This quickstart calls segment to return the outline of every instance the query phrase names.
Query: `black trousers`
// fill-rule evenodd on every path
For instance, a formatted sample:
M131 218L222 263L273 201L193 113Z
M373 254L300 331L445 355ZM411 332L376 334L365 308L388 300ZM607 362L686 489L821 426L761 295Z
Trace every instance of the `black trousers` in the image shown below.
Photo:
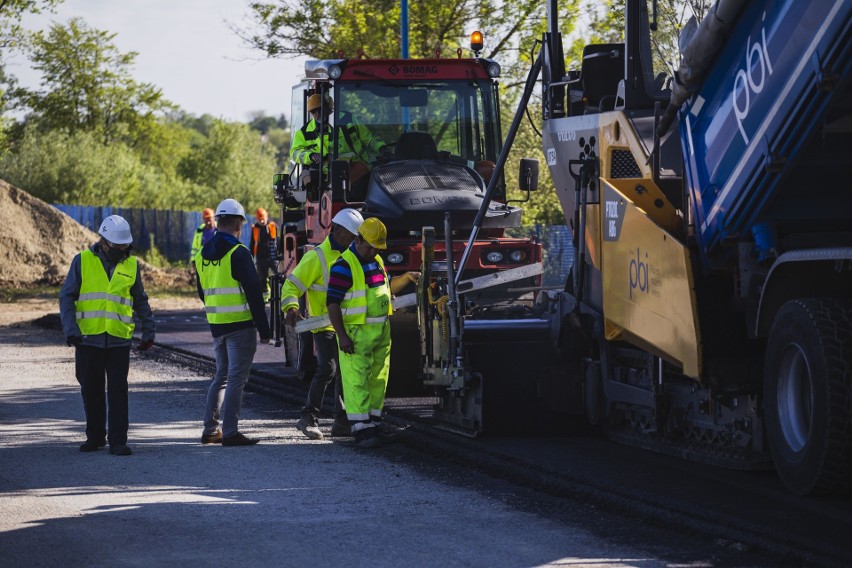
M333 415L335 419L343 419L347 416L342 402L343 396L341 376L338 359L338 343L334 332L318 332L312 335L317 354L316 361L316 370L309 387L307 402L301 411L301 415L317 418L320 413L327 388L333 381L334 389L334 396Z
M128 414L128 378L130 346L105 349L87 346L77 346L76 351L76 378L80 384L86 417L86 432L87 440L101 444L106 437L110 445L126 444L129 423ZM109 424L107 438L107 407ZM105 383L107 390L105 397Z
M262 294L267 294L269 290L269 281L268 277L272 267L271 262L267 260L262 260L258 259L256 263L256 269L260 283Z

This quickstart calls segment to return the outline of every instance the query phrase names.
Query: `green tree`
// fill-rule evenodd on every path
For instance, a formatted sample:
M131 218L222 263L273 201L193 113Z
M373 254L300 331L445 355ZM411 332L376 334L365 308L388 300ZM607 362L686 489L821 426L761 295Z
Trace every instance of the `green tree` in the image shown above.
M229 197L238 199L246 208L264 207L271 208L273 203L269 182L276 171L275 150L271 145L263 141L256 131L251 130L246 124L215 120L208 136L181 161L178 171L183 178L200 188L205 188L203 193L192 196L192 200L199 205L216 202Z
M41 88L37 90L21 90L20 96L24 105L32 110L27 120L38 123L43 129L65 129L72 133L80 130L98 133L106 144L116 141L122 141L132 146L141 146L156 141L157 115L172 105L163 98L161 90L150 84L137 82L132 78L131 71L136 52L121 53L112 43L115 34L90 28L83 20L74 18L67 25L55 24L47 31L30 34L27 46L32 67L41 73Z
M252 47L259 49L269 57L305 55L316 58L336 58L339 50L352 57L362 48L369 57L400 57L400 15L399 2L395 0L382 0L366 3L355 0L307 0L303 2L292 0L279 0L275 2L254 2L250 4L254 21L254 28L240 30L239 34ZM484 57L495 57L507 51L518 49L518 42L525 25L543 19L545 6L538 0L519 0L515 2L499 0L452 0L443 3L429 2L413 2L409 4L409 52L414 58L433 57L436 50L441 50L444 56L453 56L457 47L467 48L467 35L478 27L487 39Z

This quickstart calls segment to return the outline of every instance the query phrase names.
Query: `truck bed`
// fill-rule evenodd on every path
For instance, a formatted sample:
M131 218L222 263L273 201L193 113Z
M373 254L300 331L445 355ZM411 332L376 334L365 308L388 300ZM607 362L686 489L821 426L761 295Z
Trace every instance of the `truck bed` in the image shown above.
M846 174L826 187L826 174L833 168L848 172L849 148L826 146L824 156L847 154L845 160L824 160L819 173L823 179L812 195L819 207L807 207L801 191L790 187L807 179L800 170L821 153L813 148L823 139L827 123L849 113L848 77L852 60L850 37L852 3L847 0L762 0L748 3L700 90L681 110L680 123L686 178L693 203L694 222L704 261L717 268L726 261L724 242L752 239L753 234L771 233L797 215L797 231L816 230L838 212L847 199Z

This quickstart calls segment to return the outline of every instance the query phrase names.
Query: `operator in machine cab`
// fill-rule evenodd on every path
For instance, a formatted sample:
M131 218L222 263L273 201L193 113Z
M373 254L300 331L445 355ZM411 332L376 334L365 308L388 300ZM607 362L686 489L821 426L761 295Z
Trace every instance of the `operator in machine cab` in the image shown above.
M354 191L365 190L372 162L379 157L391 157L392 150L349 112L337 112L334 118L338 141L338 151L335 159L350 161L350 182ZM290 160L294 162L306 166L318 168L324 156L328 156L333 145L332 129L329 120L334 107L333 100L327 97L323 105L322 95L316 93L308 98L307 108L312 117L305 126L296 132L291 148ZM309 176L303 176L303 185L310 182ZM327 171L328 163L323 165L323 171ZM319 132L323 133L322 139Z

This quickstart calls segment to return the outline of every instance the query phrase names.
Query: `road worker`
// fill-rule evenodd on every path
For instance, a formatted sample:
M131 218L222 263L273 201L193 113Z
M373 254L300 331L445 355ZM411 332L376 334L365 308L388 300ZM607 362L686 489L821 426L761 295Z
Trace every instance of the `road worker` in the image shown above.
M375 136L349 112L338 112L334 118L337 131L338 149L334 159L350 161L350 181L355 191L365 190L372 162L379 157L390 157L392 152L385 142ZM323 100L322 95L317 93L308 97L307 108L312 117L305 126L296 132L291 148L290 158L293 162L307 166L318 166L322 162L322 158L332 153L333 142L329 120L334 107L333 100L327 97ZM321 130L325 135L321 138L319 134ZM322 171L328 171L325 164Z
M214 211L210 208L205 208L202 213L202 224L198 226L193 237L190 255L190 262L194 265L194 258L201 249L212 237L216 229L216 223L214 217Z
M327 313L326 296L330 268L354 240L363 219L358 211L347 208L341 210L333 217L331 230L327 238L316 247L305 253L282 287L282 310L289 325L294 325L299 317L299 299L304 293L307 297L308 316L321 316ZM351 432L342 400L342 391L337 342L333 327L329 325L312 331L317 357L317 367L309 388L306 405L301 409L301 416L297 426L309 439L322 439L323 435L319 428L318 419L327 387L333 380L335 401L333 411L334 421L331 431L332 436L349 436Z
M103 220L98 232L100 236L98 242L74 257L59 296L61 321L67 344L75 347L76 377L80 384L86 418L86 440L80 447L80 452L93 452L109 444L109 454L124 456L133 454L127 443L128 427L128 377L131 340L135 328L134 315L141 323L141 341L137 348L144 352L154 344L155 322L143 285L136 257L130 255L133 240L130 225L122 216L112 215ZM106 377L106 398L104 391Z
M390 280L378 252L387 248L387 229L378 218L368 218L358 228L358 236L330 269L327 297L327 308L332 325L337 335L343 388L347 415L356 447L372 447L378 444L390 362L391 337L389 317L392 313L391 298L408 284L419 280L419 272L407 272Z
M224 199L216 209L217 232L195 257L198 293L203 302L213 338L216 370L207 395L201 444L220 443L224 446L242 446L256 444L259 440L246 437L237 429L243 394L257 346L259 332L261 342L268 342L271 334L259 283L249 249L239 241L243 225L247 221L243 206L234 199Z
M269 221L267 211L263 208L257 208L255 215L256 221L252 227L249 248L254 258L255 265L263 296L264 302L269 301L269 286L268 277L275 261L276 252L275 250L277 234L277 227L274 221Z

